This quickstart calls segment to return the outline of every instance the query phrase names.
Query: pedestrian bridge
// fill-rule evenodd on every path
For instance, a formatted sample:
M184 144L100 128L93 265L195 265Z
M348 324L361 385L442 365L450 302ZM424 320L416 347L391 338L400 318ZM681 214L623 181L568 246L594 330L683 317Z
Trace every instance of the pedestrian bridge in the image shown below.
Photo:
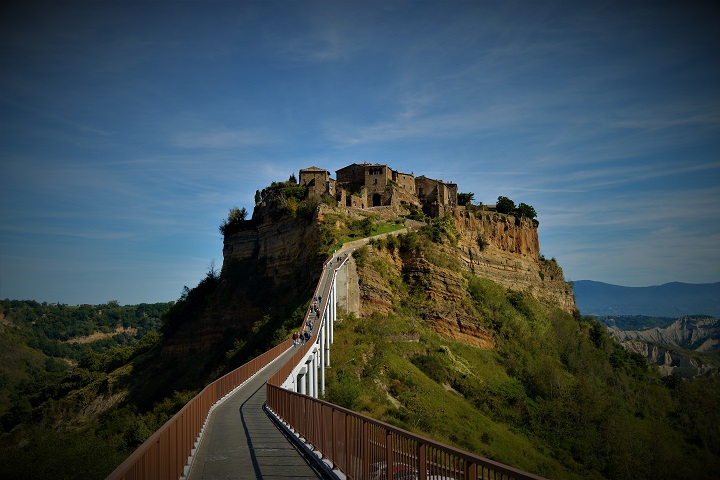
M337 318L338 288L346 289L348 257L352 254L352 248L344 248L326 261L314 295L319 313L308 311L299 329L310 331L311 339L298 347L289 339L207 386L123 462L107 479L186 479L190 480L264 478L409 479L433 480L535 479L539 477L425 438L321 400L325 390L325 369L330 368L334 325Z

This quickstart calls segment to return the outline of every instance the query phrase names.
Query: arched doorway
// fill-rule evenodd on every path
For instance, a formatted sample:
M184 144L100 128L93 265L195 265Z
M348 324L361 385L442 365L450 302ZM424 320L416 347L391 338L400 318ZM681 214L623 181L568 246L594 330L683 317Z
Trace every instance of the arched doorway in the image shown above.
M377 193L374 193L372 197L372 206L374 207L381 206L382 204L382 198L381 194Z

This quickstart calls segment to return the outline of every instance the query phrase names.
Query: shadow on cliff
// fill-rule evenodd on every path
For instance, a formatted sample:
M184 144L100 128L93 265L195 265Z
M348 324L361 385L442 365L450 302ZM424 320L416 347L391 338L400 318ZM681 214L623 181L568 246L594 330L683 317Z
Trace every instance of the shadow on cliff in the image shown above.
M137 405L139 412L148 409L172 392L201 390L208 383L229 372L287 338L295 327L301 323L313 292L312 287L317 278L304 278L299 271L290 276L298 281L278 284L267 273L267 266L264 259L249 258L241 260L234 260L224 267L221 275L211 271L193 290L186 287L181 297L163 317L163 340L155 348L136 359L132 376L128 382L126 403Z

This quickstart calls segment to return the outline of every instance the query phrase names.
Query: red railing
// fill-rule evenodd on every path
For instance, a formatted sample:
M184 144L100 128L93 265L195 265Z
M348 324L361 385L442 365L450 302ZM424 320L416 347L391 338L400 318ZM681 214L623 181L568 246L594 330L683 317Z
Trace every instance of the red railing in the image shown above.
M279 372L267 382L267 406L276 416L293 430L296 435L318 452L349 479L372 479L417 478L421 480L449 480L508 479L537 480L543 478L411 433L327 402L281 388L277 384L284 379Z
M120 465L108 476L106 480L176 480L185 474L185 468L192 450L213 405L275 359L292 346L292 339L287 340L208 385L140 446ZM306 342L281 369L285 379L292 370L292 366L298 363L311 347L312 342ZM333 258L324 261L321 279L316 288L315 296L321 294L320 290L325 274L325 268ZM308 322L309 314L307 311L302 327ZM323 307L327 302L327 298L323 298Z
M292 340L287 340L208 385L139 447L106 478L114 480L118 479L129 480L141 479L164 480L177 480L182 476L189 457L212 406L218 401L270 363L277 357L292 346Z

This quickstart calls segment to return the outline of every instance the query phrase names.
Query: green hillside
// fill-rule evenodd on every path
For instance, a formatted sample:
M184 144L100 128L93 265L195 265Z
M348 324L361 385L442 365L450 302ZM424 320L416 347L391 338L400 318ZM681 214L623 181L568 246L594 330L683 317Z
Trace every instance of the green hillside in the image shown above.
M454 263L435 247L444 240L435 236L437 244L422 238L416 241L381 242L360 252L359 276L383 276L393 292L393 311L387 315L374 314L362 319L350 316L337 326L327 389L327 399L392 424L549 478L713 478L720 463L720 385L716 378L681 379L676 377L662 378L641 356L626 352L608 336L604 327L591 317L572 316L525 293L507 290L488 280L466 274L463 307L468 314L480 319L497 342L494 349L481 349L438 335L424 319L428 312L451 311L456 307L426 298L421 279L409 281L395 265L397 256L420 255L440 266ZM415 252L408 252L405 246L413 243Z
M219 273L211 269L195 288L186 288L177 302L122 307L117 304L75 307L8 300L1 302L0 346L4 347L0 376L2 391L0 409L0 447L5 453L0 459L0 479L48 478L63 479L103 479L207 384L283 340L290 325L300 324L307 302L297 305L298 300L292 297L276 302L272 312L236 325L235 332L201 348L177 356L167 351L179 328L192 329L204 312L227 310L225 301L240 289L258 287L245 282L229 281L221 285ZM273 292L269 291L259 301L270 299ZM103 335L99 340L87 341L98 334ZM68 343L79 338L83 343Z
M99 415L110 405L103 393L111 392L119 380L131 374L133 366L155 346L160 338L161 315L173 304L167 303L121 306L114 302L103 305L70 306L41 304L33 301L0 300L0 346L3 360L0 364L0 443L5 453L0 460L0 478L102 478L132 451L103 425Z

